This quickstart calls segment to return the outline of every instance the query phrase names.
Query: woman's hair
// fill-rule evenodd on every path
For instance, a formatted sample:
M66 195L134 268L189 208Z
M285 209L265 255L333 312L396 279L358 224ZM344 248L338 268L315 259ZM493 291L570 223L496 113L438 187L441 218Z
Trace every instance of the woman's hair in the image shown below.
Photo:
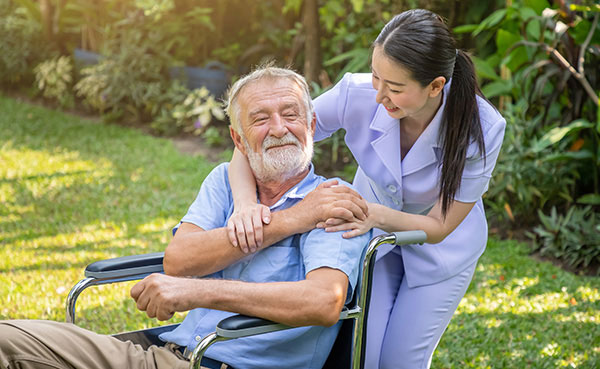
M413 9L399 14L387 23L375 41L373 46L380 46L386 55L409 71L414 79L424 87L430 84L436 77L443 76L448 81L452 79L443 114L440 136L442 151L441 176L439 197L442 203L442 213L444 217L460 186L462 174L464 169L468 147L471 142L476 142L481 155L485 158L485 147L476 96L483 96L477 83L474 66L469 56L464 52L456 49L455 41L442 18L433 12L421 9Z

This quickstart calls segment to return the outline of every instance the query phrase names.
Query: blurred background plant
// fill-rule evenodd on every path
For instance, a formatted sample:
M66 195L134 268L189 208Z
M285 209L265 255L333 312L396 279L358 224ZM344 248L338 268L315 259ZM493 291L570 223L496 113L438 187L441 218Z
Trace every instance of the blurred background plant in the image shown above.
M160 135L197 135L204 143L218 145L229 141L226 125L219 102L228 83L264 60L271 59L300 71L307 77L314 98L327 90L347 72L369 72L371 44L385 23L398 13L409 8L427 8L443 16L457 37L460 48L471 51L483 91L507 118L506 139L485 200L494 228L509 235L523 234L523 228L546 227L545 216L554 210L558 216L585 213L583 218L572 215L567 219L583 219L600 210L600 115L598 111L600 84L600 6L591 0L495 0L491 1L397 0L273 0L267 1L219 0L0 0L0 83L7 89L30 89L34 81L34 67L43 85L42 95L68 107L69 96L75 96L74 107L91 109L108 121L141 123ZM344 132L338 132L315 146L315 162L318 173L351 181L357 166L343 140ZM73 55L74 59L73 82L62 90L48 81L68 74L58 58ZM538 251L541 244L552 244L536 231L533 235ZM199 83L194 82L191 68L199 68ZM591 239L582 243L598 249L597 240Z
M33 67L47 56L50 50L45 45L42 38L40 24L33 21L28 17L26 9L19 6L10 0L0 0L0 84L8 86L14 86L19 84L28 85L33 81Z
M74 97L72 92L73 76L73 62L69 56L61 56L45 61L39 64L34 68L35 78L35 85L41 92L43 97L58 102L62 108L69 108L73 107L74 101Z

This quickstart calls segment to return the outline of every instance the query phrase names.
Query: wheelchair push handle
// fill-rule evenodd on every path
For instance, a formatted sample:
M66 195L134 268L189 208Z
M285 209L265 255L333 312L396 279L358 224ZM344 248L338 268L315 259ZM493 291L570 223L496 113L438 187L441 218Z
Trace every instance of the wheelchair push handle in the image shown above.
M395 237L394 245L415 244L421 244L425 242L427 238L427 234L421 230L416 230L412 231L392 232Z

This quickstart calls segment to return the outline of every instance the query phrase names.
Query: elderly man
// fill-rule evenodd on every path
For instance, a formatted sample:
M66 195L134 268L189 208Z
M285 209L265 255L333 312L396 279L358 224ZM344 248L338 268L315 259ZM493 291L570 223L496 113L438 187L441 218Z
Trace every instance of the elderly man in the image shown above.
M154 274L136 284L130 291L139 309L161 320L168 320L176 311L190 311L183 323L173 331L160 336L168 344L166 348L152 347L146 351L137 346L62 323L38 321L0 321L0 368L183 368L188 366L185 354L194 348L201 337L213 331L217 323L234 312L261 317L300 328L218 343L208 350L202 363L205 368L322 368L339 329L338 317L344 303L351 295L356 282L360 256L370 234L350 239L343 239L340 233L328 233L321 229L314 229L319 220L309 218L311 213L300 209L312 206L309 193L324 182L324 178L315 175L311 166L313 129L315 122L307 85L302 77L287 69L268 67L257 70L235 83L229 93L228 113L232 122L231 135L237 148L248 157L257 185L259 202L272 210L271 219L265 230L262 246L248 255L230 243L225 226L233 211L233 201L228 179L228 163L214 169L205 180L196 199L174 231L174 236L165 253L164 266L166 275Z

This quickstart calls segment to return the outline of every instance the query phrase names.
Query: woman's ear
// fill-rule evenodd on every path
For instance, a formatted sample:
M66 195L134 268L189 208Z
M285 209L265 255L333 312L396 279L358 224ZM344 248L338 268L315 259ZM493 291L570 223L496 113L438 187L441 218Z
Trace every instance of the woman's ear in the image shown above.
M442 91L446 83L446 78L442 76L437 76L429 85L430 90L429 95L429 97L433 98L438 96Z

